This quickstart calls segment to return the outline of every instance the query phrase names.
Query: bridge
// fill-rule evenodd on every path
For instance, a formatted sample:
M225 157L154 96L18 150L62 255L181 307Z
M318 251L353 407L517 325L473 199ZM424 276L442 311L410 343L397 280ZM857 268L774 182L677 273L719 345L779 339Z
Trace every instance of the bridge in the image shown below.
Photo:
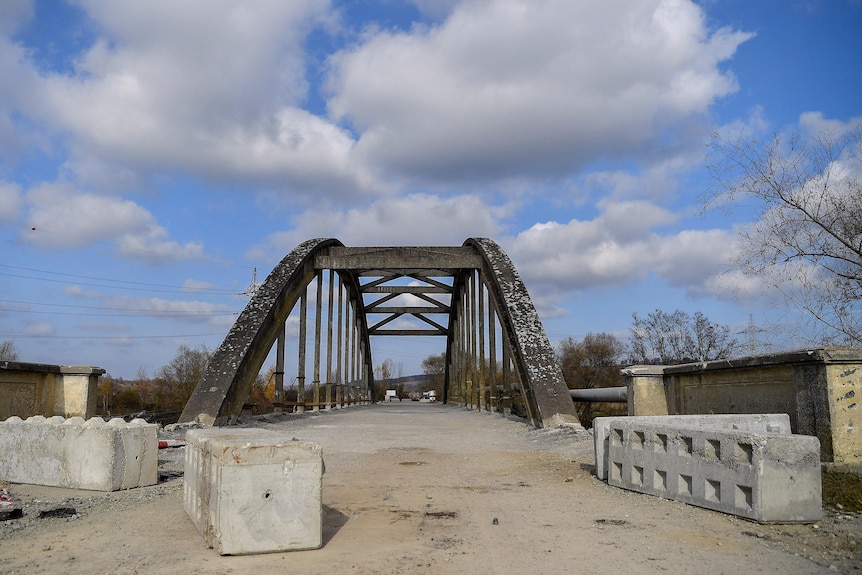
M275 403L283 402L286 321L298 304L297 409L328 409L372 401L375 389L371 336L437 336L446 338L443 401L486 411L508 409L514 400L535 428L580 423L552 348L525 285L511 261L498 244L487 238L468 238L462 246L430 247L349 247L334 238L309 240L296 247L276 266L258 289L210 360L207 371L186 405L179 421L196 421L207 426L226 424L238 418L264 362L276 346ZM307 365L311 367L311 402L306 402ZM313 293L314 329L309 328L309 293Z

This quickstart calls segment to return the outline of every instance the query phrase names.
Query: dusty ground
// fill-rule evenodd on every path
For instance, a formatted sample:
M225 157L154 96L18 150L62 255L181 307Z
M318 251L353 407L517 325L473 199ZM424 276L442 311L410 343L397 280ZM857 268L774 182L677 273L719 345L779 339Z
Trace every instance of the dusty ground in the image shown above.
M182 573L186 574L301 573L419 573L450 574L535 573L640 573L659 572L712 574L771 573L787 575L821 573L862 573L862 516L826 508L824 520L812 525L761 525L718 513L607 486L593 476L592 435L566 429L534 430L519 421L438 404L402 402L303 416L270 416L241 423L274 429L322 444L326 467L323 496L325 513L324 546L320 550L223 558L207 547L182 508L182 448L160 450L160 470L165 479L158 486L113 493L74 491L18 484L5 486L24 509L24 518L0 522L0 574ZM74 508L72 517L38 517L40 509Z

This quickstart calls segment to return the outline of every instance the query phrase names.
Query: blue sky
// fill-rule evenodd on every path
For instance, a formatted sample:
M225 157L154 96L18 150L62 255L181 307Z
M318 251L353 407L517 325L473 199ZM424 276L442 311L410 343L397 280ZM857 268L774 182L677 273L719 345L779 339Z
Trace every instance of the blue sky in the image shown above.
M22 361L99 365L116 377L134 378L142 370L150 375L173 358L179 345L217 347L248 298L241 295L257 267L261 280L294 246L311 237L336 237L347 245L460 245L467 237L490 236L507 251L524 278L553 342L598 331L626 337L633 311L643 315L656 309L698 311L741 332L752 318L758 325L795 320L768 289L726 273L737 242L736 228L754 221L743 205L729 214L701 211L698 198L709 185L704 166L705 145L714 131L743 128L750 134L851 125L862 118L862 2L845 0L684 1L620 0L592 3L565 0L255 1L5 0L0 8L0 341L13 339ZM442 341L430 338L402 344L391 339L373 343L375 365L388 358L416 373L423 357L442 351ZM758 336L777 347L795 345L776 332Z

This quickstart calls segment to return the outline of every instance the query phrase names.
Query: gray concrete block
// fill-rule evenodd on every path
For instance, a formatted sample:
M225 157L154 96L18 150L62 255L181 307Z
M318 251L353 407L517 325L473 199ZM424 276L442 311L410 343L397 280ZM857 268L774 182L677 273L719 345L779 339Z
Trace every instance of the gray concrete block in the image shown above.
M699 414L697 415L671 415L665 416L603 417L594 419L592 425L594 437L594 446L596 466L596 475L599 479L607 480L607 453L608 431L610 425L619 421L648 422L672 426L699 427L712 427L745 431L785 434L791 434L789 414L715 414L709 415Z
M0 424L0 478L7 481L70 488L106 491L113 491L156 484L158 480L158 454L157 425L138 419L128 423L118 418L106 423L101 417L92 419L33 416L24 421L17 417L11 417Z
M822 507L819 439L811 436L763 433L704 427L678 427L640 421L619 420L610 424L608 431L608 484L739 516L761 522L812 522L822 518Z
M223 555L235 555L319 548L322 544L322 485L323 463L322 449L318 444L302 441L268 430L245 428L211 428L190 430L186 436L184 483L184 508L208 544Z

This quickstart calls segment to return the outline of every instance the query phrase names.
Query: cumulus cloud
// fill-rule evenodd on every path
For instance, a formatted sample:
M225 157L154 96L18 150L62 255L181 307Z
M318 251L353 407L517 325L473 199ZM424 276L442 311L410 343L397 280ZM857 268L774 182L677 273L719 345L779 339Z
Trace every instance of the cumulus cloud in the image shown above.
M500 215L508 212L506 206L499 207L487 204L479 196L467 195L448 198L426 194L413 194L401 197L381 199L365 207L338 211L328 205L308 210L295 218L296 226L290 230L271 235L264 245L255 246L247 255L251 259L278 257L287 253L303 241L316 237L336 237L346 245L357 246L396 245L461 245L467 237L496 236L501 232Z
M301 109L308 97L304 43L309 33L333 18L329 0L301 0L294 2L259 0L239 5L225 1L188 1L181 5L165 0L136 4L83 0L79 2L96 38L74 61L74 69L37 74L22 47L3 39L13 50L0 57L0 75L13 87L26 80L30 101L8 101L6 106L63 136L69 156L66 166L83 184L98 185L106 171L123 171L178 170L212 181L244 181L285 187L295 193L324 190L334 195L374 189L376 184L371 172L351 159L353 141L348 132ZM0 144L5 132L0 122Z
M0 222L16 221L20 216L23 210L23 196L19 185L0 182Z
M704 230L666 231L677 217L666 209L644 202L603 203L601 214L591 220L573 219L567 223L549 222L537 224L519 234L507 243L512 258L522 274L542 293L555 293L559 299L570 293L595 288L626 285L644 279L649 273L661 277L670 285L684 287L692 293L706 293L711 287L714 276L726 270L736 242L734 232L722 230Z
M401 175L439 181L484 180L547 172L571 173L600 158L625 154L653 155L657 142L685 138L691 122L700 123L711 102L736 90L735 77L719 68L751 34L724 29L708 32L701 9L695 3L662 1L582 3L559 0L536 2L524 0L474 1L461 2L443 24L399 33L378 33L332 59L329 108L332 118L350 122L360 134L357 151L367 161Z
M34 14L34 0L6 0L0 4L0 34L9 34L13 32L23 24L31 19Z
M71 249L83 247L102 241L114 242L119 253L131 259L153 262L204 257L202 245L194 242L182 244L167 239L168 232L156 223L152 214L134 202L120 198L79 191L69 184L43 184L28 191L26 197L29 230L22 235L23 240L44 248L57 249Z

